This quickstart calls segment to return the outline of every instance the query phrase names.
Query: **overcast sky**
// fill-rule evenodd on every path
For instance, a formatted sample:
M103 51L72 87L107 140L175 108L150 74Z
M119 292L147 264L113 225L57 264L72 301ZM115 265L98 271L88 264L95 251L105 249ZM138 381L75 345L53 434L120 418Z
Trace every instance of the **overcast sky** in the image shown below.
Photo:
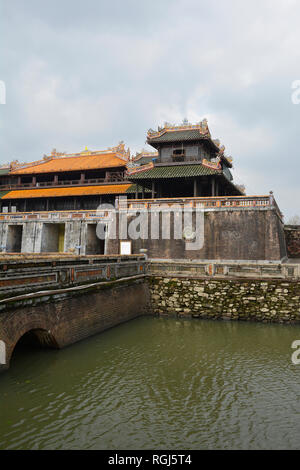
M300 213L299 163L300 143L300 104L292 104L292 83L300 78L300 0L294 0L85 0L0 0L0 79L6 84L6 105L0 104L0 164L14 160L27 161L38 159L55 148L59 151L77 152L87 147L94 150L116 145L121 140L134 152L145 146L146 131L166 122L181 123L184 118L194 123L206 117L213 138L218 138L233 158L235 183L245 183L247 194L267 194L271 189L286 218Z

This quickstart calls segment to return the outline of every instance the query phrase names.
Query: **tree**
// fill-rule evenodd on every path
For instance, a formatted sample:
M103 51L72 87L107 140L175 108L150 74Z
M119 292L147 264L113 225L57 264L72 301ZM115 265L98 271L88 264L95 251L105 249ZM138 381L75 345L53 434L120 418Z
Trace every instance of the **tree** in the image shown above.
M289 219L287 223L287 225L300 225L300 217L299 215L295 215Z

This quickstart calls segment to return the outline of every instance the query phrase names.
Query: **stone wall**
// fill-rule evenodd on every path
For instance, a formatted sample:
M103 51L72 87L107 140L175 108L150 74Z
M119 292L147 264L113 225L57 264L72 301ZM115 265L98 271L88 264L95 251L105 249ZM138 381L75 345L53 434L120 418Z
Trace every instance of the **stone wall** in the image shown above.
M300 226L296 225L287 225L284 227L286 240L287 250L287 254L289 258L300 258Z
M204 243L201 249L188 249L185 238L174 239L174 213L170 213L170 237L166 240L162 235L162 217L160 213L160 227L159 236L155 239L151 236L151 215L148 216L148 224L142 223L143 236L132 241L132 253L139 253L141 249L148 249L148 258L157 259L182 259L205 260L280 260L286 257L286 249L283 224L274 208L266 208L256 207L254 208L234 208L230 209L219 208L206 210L204 214ZM107 254L119 253L119 239L108 240ZM193 214L193 224L195 221L195 214ZM131 218L127 218L130 225Z
M0 247L2 251L11 252L34 253L60 251L84 254L109 254L114 255L120 253L120 241L131 239L131 252L138 254L141 249L147 249L149 258L173 259L214 260L283 260L287 255L283 224L277 207L269 204L269 199L218 198L204 202L202 198L191 199L181 198L177 200L155 200L155 209L159 228L158 233L153 236L152 229L156 227L151 212L145 209L145 218L138 223L138 215L129 212L125 214L129 223L136 222L137 229L140 225L140 236L133 237L128 233L119 235L118 220L116 238L106 236L106 241L96 238L96 226L97 222L109 225L110 214L104 215L93 213L60 213L6 214L0 222ZM172 208L192 207L196 202L200 204L211 204L204 209L204 225L196 223L196 215L194 211L189 227L184 226L184 215L172 212ZM204 238L204 245L201 241L196 248L194 243L186 240L183 228L188 228L196 234L196 240ZM170 211L170 231L166 234L163 229L163 206L167 206ZM59 236L59 225L64 225L64 244ZM133 205L144 208L147 202L137 202ZM178 229L178 233L174 234L174 228ZM22 238L20 246L21 232Z
M288 281L276 279L263 280L247 279L194 279L190 277L175 277L153 276L148 279L150 289L151 307L154 314L159 315L178 316L178 317L232 320L241 320L282 323L300 323L300 288L299 281Z

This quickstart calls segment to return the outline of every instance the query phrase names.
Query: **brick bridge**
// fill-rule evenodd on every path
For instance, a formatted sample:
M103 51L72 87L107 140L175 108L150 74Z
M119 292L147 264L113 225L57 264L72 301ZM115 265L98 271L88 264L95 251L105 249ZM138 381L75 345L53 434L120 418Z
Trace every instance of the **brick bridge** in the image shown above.
M14 348L21 338L36 341L42 346L61 348L133 318L147 313L147 293L144 280L145 276L146 262L144 255L132 256L83 256L79 257L67 255L28 256L16 255L4 256L0 260L0 372L8 368Z

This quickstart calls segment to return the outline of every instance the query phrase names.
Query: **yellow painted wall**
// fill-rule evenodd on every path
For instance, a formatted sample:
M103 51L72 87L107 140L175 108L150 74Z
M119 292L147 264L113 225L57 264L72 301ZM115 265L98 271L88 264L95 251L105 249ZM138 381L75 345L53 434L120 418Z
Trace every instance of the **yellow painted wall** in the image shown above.
M65 225L63 224L59 224L58 242L58 251L60 252L64 252L64 247L65 229Z

